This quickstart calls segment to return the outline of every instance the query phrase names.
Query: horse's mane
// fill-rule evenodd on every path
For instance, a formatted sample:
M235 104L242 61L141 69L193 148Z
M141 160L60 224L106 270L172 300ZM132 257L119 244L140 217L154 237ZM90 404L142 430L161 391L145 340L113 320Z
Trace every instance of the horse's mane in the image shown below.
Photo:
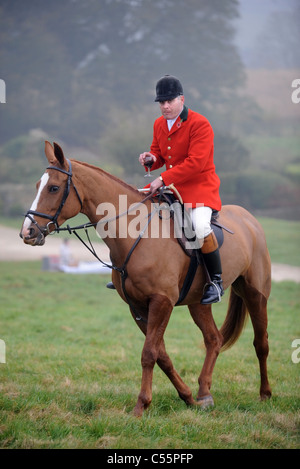
M72 159L71 161L87 167L98 172L120 184L120 185L133 192L137 195L140 195L142 198L142 194L139 193L138 190L119 178L118 177L111 174L101 168L91 164L77 160Z

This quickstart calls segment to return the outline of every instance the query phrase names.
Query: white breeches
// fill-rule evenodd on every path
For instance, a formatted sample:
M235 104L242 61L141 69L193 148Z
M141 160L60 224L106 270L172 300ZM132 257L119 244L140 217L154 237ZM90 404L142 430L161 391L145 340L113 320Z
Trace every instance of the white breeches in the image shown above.
M193 226L198 240L202 240L206 237L213 231L211 227L211 223L212 209L209 207L202 206L191 209L191 214Z

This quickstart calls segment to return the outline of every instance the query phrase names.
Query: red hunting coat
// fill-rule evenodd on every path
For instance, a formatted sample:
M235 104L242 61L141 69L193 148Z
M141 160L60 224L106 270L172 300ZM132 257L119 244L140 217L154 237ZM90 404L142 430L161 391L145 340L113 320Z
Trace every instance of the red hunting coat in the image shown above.
M215 171L215 167L213 159L214 147L213 141L214 137L213 130L208 120L203 116L185 107L173 125L169 133L166 119L162 116L154 122L153 142L149 151L158 158L151 169L154 170L166 165L166 171L160 173L166 186L172 183L180 194L184 203L189 203L192 207L196 207L196 204L202 204L218 211L221 209L221 200L219 194L220 181Z

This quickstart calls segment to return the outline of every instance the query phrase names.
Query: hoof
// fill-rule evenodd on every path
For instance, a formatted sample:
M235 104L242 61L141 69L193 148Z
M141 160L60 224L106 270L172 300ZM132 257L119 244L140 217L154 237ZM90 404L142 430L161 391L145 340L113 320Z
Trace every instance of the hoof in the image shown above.
M213 399L211 395L209 395L199 398L197 398L196 402L198 406L199 406L203 409L209 408L210 407L214 407L214 403Z
M272 396L271 392L264 392L266 393L261 393L260 398L261 401L265 401L271 398Z
M143 414L146 409L150 406L151 400L146 404L139 401L137 403L133 410L133 414L134 416L139 418L142 417Z
M133 410L132 415L137 418L141 418L143 414L143 408L139 406L136 406Z

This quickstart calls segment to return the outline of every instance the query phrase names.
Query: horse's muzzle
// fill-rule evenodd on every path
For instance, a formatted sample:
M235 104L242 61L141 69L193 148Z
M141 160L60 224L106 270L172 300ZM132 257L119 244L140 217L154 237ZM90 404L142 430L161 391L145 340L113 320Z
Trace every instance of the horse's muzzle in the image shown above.
M45 236L42 231L38 230L36 226L32 225L28 228L23 228L20 233L20 236L23 240L25 244L33 246L40 246L44 245L45 241Z

